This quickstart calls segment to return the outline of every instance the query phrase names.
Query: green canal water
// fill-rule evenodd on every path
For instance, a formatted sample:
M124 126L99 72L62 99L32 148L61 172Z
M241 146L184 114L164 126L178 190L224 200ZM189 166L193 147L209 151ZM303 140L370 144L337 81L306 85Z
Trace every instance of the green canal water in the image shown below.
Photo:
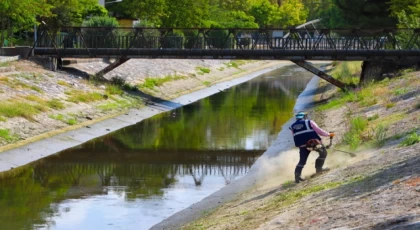
M244 176L253 164L277 137L282 125L290 119L297 96L303 90L312 76L296 67L285 67L260 76L252 80L191 104L169 112L160 114L134 125L11 171L0 174L0 229L147 229L171 215L197 202L238 178Z

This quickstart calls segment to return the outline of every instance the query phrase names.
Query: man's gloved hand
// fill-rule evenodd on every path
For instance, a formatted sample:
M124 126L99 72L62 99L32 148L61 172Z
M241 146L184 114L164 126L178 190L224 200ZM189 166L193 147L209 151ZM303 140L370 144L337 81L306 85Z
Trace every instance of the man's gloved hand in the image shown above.
M334 133L330 132L329 135L330 138L332 138L336 135Z

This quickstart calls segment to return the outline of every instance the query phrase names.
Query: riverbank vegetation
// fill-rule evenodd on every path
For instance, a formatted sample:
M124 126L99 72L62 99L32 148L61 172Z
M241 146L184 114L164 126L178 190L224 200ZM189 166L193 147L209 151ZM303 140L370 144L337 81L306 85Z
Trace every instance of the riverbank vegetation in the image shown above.
M362 147L362 144L373 144L377 146L383 146L387 140L397 137L404 133L405 137L411 133L420 130L406 130L401 133L391 127L398 123L412 116L410 111L414 111L418 110L420 82L418 76L418 72L409 69L400 72L398 77L392 78L386 78L380 82L373 82L361 88L344 92L337 91L334 96L326 103L317 107L317 111L324 111L335 108L346 107L346 115L348 118L348 129L343 138L343 144L353 150ZM331 73L334 76L343 80L349 79L355 83L352 79L360 72L360 62L355 62L351 63L338 63ZM401 111L401 103L411 104ZM394 132L389 134L390 127ZM407 99L411 99L411 101L407 103ZM359 113L362 116L354 116ZM369 114L364 112L369 110ZM414 117L412 119L418 119Z

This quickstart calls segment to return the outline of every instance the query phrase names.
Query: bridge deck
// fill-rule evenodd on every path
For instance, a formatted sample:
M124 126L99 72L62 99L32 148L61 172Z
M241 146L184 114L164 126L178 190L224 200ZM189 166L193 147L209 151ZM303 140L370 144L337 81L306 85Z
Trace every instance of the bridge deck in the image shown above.
M79 28L67 28L65 34L51 36L48 30L43 30L40 37L34 46L34 55L39 55L55 57L76 57L81 58L104 57L151 58L202 59L234 59L299 60L375 60L420 59L420 48L419 29L407 30L390 29L384 30L318 30L296 29L289 30L275 29L254 30L250 29L189 29L131 28ZM281 37L277 37L279 32L283 33Z

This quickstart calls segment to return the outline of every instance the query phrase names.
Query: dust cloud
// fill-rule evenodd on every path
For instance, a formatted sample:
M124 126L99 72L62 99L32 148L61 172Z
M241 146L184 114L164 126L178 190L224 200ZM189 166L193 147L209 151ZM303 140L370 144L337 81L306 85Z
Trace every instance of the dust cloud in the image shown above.
M261 158L258 164L256 175L257 175L256 183L261 189L276 187L282 184L290 181L294 183L294 171L299 159L299 148L294 148L289 150L280 152L275 156ZM361 159L353 158L348 154L339 152L332 150L328 150L328 155L324 167L328 167L332 169L347 165ZM302 176L307 179L315 173L315 160L319 155L316 151L312 151L302 172Z

